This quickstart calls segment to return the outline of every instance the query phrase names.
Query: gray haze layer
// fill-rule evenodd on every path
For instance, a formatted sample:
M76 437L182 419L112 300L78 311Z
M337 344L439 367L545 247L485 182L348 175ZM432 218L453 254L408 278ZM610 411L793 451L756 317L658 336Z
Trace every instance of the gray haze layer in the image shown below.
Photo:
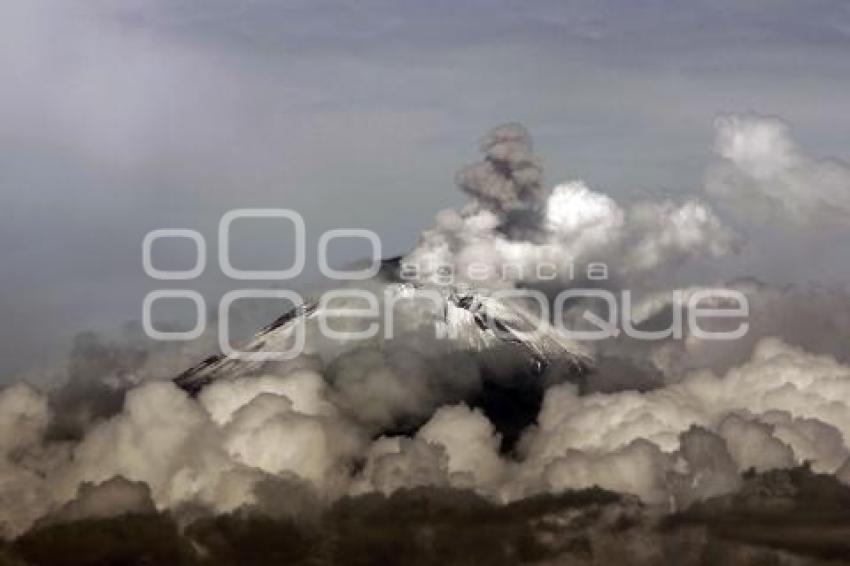
M157 285L141 272L141 240L152 228L183 227L200 230L214 250L216 225L222 212L237 207L267 206L295 208L306 217L311 250L323 229L362 226L381 234L387 255L407 251L437 210L463 201L454 186L454 171L474 158L474 143L490 126L514 119L533 131L549 184L580 177L598 190L625 197L659 190L696 191L711 157L712 121L719 113L752 111L788 120L800 145L813 155L847 157L846 134L850 129L850 5L841 0L646 2L620 0L513 2L439 0L435 2L168 2L76 3L20 0L0 8L0 381L61 356L70 338L81 328L111 329L140 316L142 296ZM740 259L748 274L775 281L846 280L846 239L823 247L823 258L801 266L791 247L786 262ZM254 267L286 259L286 241L267 237L262 244L244 242L243 262ZM190 285L213 297L232 287L211 261L205 276ZM178 251L161 250L160 264L178 267L191 261Z

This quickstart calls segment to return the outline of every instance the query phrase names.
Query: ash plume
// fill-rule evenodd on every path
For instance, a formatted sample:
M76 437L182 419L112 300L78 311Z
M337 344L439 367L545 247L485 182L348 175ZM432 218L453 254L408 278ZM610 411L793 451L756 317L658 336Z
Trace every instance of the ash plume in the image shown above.
M475 199L474 204L490 209L498 213L505 213L522 207L533 208L540 205L544 199L542 168L533 153L533 143L530 135L524 126L516 123L508 123L495 128L488 133L481 142L481 151L486 155L483 161L464 167L457 175L458 187Z

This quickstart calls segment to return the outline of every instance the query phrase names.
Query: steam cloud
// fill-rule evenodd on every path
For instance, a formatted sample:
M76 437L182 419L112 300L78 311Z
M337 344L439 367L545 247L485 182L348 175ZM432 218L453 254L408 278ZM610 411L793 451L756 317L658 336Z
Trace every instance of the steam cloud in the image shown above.
M715 148L721 159L709 172L706 188L708 192L728 201L741 214L756 215L764 220L781 220L805 226L846 226L850 207L850 167L838 160L816 159L803 154L792 139L787 125L777 119L748 116L728 116L718 120Z
M35 524L108 517L130 512L170 511L180 518L248 509L305 520L343 497L421 488L470 490L497 505L594 486L639 497L644 503L671 513L741 489L745 471L764 473L809 464L813 470L850 483L850 368L845 346L850 333L850 301L842 290L778 288L750 279L737 279L726 286L743 291L751 300L750 333L740 341L716 344L694 338L639 345L620 338L594 345L600 371L583 384L555 380L542 394L541 412L508 452L495 426L471 400L486 393L474 359L439 355L437 341L421 340L421 329L386 344L354 349L318 346L298 360L259 374L211 384L195 399L166 379L210 344L140 353L131 343L108 346L88 337L65 388L44 392L22 383L0 390L0 526L5 537L19 536ZM620 203L577 180L559 184L547 195L528 131L514 123L496 128L481 142L485 159L462 170L457 183L472 199L464 209L442 211L404 262L418 266L421 278L439 284L447 266L461 284L482 287L530 287L546 291L590 284L581 269L589 262L605 262L613 271L602 287L636 289L638 317L651 327L671 309L672 276L689 262L715 261L740 250L744 242L713 210L730 208L763 220L779 217L809 227L843 225L850 211L850 171L843 163L804 156L780 121L750 116L729 116L718 121L716 147L720 159L709 170L704 195ZM541 276L536 269L542 262L558 266L554 278ZM521 267L508 273L499 270L505 263ZM286 493L284 505L267 494ZM579 303L567 316L592 306Z

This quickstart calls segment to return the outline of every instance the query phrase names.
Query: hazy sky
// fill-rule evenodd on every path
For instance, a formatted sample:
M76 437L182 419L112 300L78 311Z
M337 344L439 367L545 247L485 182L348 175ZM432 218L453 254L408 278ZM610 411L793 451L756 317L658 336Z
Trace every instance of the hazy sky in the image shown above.
M489 127L511 119L525 123L534 135L550 184L575 177L621 198L647 190L696 190L711 157L712 121L719 113L752 111L788 120L799 143L815 155L848 157L847 134L850 129L850 4L846 0L552 1L194 1L53 2L11 0L0 6L0 380L54 358L77 330L114 328L140 316L142 296L156 286L141 269L141 238L152 228L183 227L201 230L213 251L219 215L234 207L270 206L294 208L305 216L311 242L330 227L367 227L382 235L387 255L407 250L438 210L463 201L452 180L457 167L476 158L476 141ZM281 237L249 242L248 235L238 246L247 265L287 253ZM213 294L227 288L213 260L203 279L190 285Z

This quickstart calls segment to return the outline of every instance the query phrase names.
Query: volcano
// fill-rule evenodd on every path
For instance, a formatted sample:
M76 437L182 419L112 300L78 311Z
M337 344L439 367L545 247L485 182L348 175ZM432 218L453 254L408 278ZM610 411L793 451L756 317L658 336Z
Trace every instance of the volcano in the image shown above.
M430 308L416 311L421 324L432 327L435 334L445 336L446 348L433 353L434 357L445 356L447 352L469 355L477 362L481 378L481 388L458 400L482 409L501 434L504 450L510 450L526 427L532 423L539 412L544 389L553 383L566 381L581 382L593 369L593 359L583 346L568 339L549 324L517 302L499 299L477 290L419 285L391 280L384 289L384 297L391 301L426 302ZM281 352L289 348L298 325L310 325L327 314L317 299L294 307L260 330L236 352L213 355L174 378L176 384L194 397L211 382L261 374L274 374L277 362L246 358L245 354ZM380 433L413 433L422 423L413 422L400 425L393 430ZM377 343L371 347L383 348L392 347L386 343Z

